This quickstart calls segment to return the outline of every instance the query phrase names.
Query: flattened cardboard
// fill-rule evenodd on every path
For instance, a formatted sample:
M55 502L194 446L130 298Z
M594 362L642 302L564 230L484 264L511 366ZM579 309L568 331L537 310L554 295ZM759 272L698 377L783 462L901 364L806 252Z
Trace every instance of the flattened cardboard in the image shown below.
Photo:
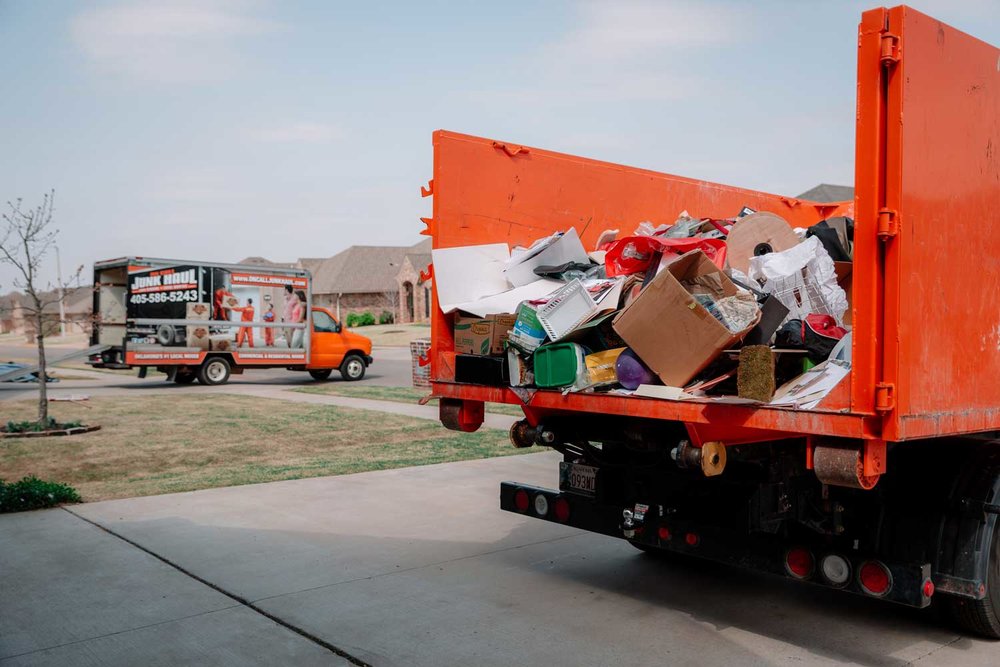
M514 315L508 314L493 314L482 318L478 317L469 317L456 313L454 320L454 328L455 350L457 354L482 355L494 355L503 354L504 350L503 344L507 339L516 319Z
M689 382L724 350L742 337L746 332L733 333L714 317L681 285L681 281L718 273L725 296L737 294L737 288L701 250L694 250L683 255L660 272L633 302L619 313L613 322L614 329L645 364L654 371L665 385L683 387Z
M533 249L526 250L520 254L514 254L507 265L505 273L506 278L514 287L518 287L529 284L538 280L538 276L533 272L535 268L543 266L558 266L568 262L576 262L585 263L589 260L588 255L581 242L575 228L571 228L558 238L550 240Z
M506 243L501 243L431 250L434 267L434 285L442 311L448 313L458 308L463 304L510 290L510 286L504 276L503 269L510 256L509 248Z

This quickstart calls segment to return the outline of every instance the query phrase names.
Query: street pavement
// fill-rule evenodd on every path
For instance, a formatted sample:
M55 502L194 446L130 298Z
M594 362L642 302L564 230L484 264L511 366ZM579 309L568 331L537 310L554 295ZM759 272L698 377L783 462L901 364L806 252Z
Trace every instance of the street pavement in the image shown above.
M142 380L134 374L116 373L76 368L60 369L56 367L57 372L75 377L87 377L87 380L72 380L49 384L49 390L53 396L86 394L91 395L107 395L138 390L153 391L164 390L237 393L248 387L264 387L291 388L313 385L317 383L305 372L289 371L281 368L271 369L250 369L240 375L232 375L228 384L217 387L205 387L196 383L191 385L177 385L167 382L164 375L152 373ZM361 383L382 386L404 387L412 386L410 353L407 348L391 347L380 347L373 350L374 363L369 367ZM33 383L1 382L0 387L0 401L21 399L34 396L37 389ZM329 382L343 382L338 373L333 373ZM17 357L12 356L4 357L0 356L0 360Z
M0 517L0 665L261 664L481 665L995 665L1000 654L997 644L960 635L937 623L933 614L705 563L650 557L621 541L498 511L498 483L512 479L545 486L555 486L557 455L537 454L112 501Z

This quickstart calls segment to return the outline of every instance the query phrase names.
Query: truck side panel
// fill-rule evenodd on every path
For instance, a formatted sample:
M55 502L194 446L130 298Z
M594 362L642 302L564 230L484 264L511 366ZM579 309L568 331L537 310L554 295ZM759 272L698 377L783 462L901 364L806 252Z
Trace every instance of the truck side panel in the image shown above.
M1000 50L907 7L888 10L888 33L898 36L895 65L889 61L885 208L896 213L896 234L885 239L885 327L884 382L895 385L895 409L885 426L885 439L892 440L1000 429L1000 236L996 232L1000 216Z
M434 132L433 218L426 223L435 248L502 242L526 245L543 236L575 226L585 246L592 249L602 231L617 227L626 236L642 222L672 224L684 209L693 215L723 218L734 216L745 206L779 214L794 226L807 226L834 215L853 215L853 203L821 204L538 149L445 131ZM454 349L450 318L442 314L434 302L432 377L445 381L452 378L447 357L441 357Z

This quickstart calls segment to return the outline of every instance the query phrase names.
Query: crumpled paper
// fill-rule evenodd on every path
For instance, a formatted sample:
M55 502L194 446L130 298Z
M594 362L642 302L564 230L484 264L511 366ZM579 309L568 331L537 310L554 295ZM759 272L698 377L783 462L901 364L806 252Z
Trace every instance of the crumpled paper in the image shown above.
M809 237L800 244L781 252L770 253L752 258L749 265L749 278L762 284L761 291L773 295L790 310L785 320L802 319L813 313L831 315L842 327L844 315L848 307L847 295L837 282L833 261L817 237Z

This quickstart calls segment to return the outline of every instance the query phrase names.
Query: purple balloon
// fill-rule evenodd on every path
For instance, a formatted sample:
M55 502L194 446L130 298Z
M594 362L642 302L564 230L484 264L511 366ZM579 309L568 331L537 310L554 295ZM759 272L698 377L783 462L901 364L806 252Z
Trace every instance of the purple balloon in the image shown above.
M616 374L618 381L624 389L633 390L638 388L640 384L659 384L658 378L635 354L631 349L627 349L617 357L616 366Z

